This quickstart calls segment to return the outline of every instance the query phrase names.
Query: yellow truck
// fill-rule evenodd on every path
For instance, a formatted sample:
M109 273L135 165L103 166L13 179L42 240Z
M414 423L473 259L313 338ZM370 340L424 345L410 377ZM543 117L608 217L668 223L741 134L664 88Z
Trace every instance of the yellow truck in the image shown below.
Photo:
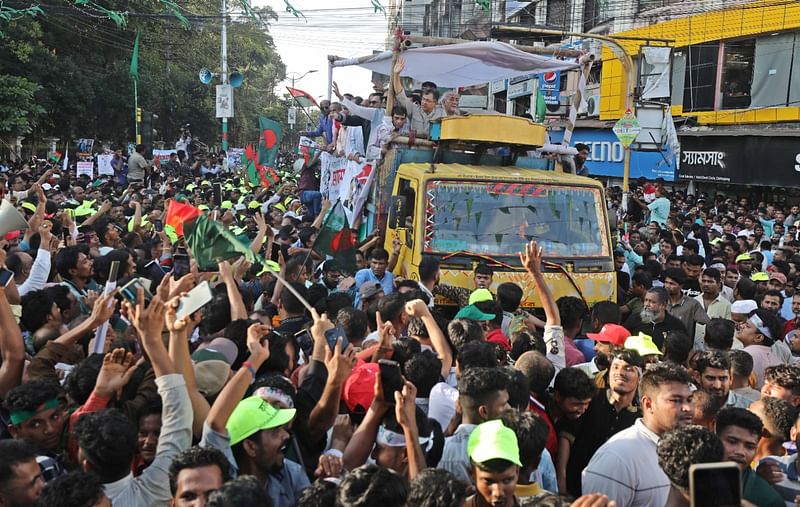
M555 297L571 295L583 298L588 304L616 298L616 284L611 237L603 186L593 179L554 171L552 159L529 156L531 152L545 144L546 130L544 126L523 118L498 115L474 115L444 118L433 148L394 147L387 154L379 170L369 214L370 226L385 230L386 250L391 251L393 241L399 237L402 246L395 274L419 281L418 267L423 256L435 256L441 260L441 283L474 289L474 268L483 262L494 270L492 289L502 282L516 282L524 291L522 306L529 308L541 306L535 297L531 281L521 264L518 255L528 241L535 240L543 247L545 276ZM451 305L456 303L438 298L436 304Z

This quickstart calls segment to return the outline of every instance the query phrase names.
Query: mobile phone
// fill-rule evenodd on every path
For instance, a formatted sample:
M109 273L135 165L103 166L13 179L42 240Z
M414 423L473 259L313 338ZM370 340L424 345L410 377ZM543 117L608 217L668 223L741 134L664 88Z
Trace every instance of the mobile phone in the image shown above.
M189 273L190 268L190 264L188 255L182 254L175 254L173 257L173 273L176 280Z
M689 471L690 501L692 507L732 507L741 505L741 474L737 464L733 462L717 462L691 465Z
M200 309L214 298L213 297L209 283L204 281L186 294L185 296L181 298L176 313L176 318L179 319L192 314Z
M215 207L220 207L222 202L222 185L219 183L214 183L212 189L213 187L213 203Z
M393 404L394 402L394 391L402 391L404 380L401 373L400 367L398 362L390 360L380 359L379 364L380 376L383 393L383 396L386 402Z
M339 327L335 327L330 329L326 330L325 335L326 340L331 350L334 350L338 339L341 338L342 340L341 351L343 352L347 347L349 343L343 329Z
M156 232L162 232L163 230L163 222L160 220L153 220L153 222L155 229Z
M134 278L127 283L122 287L120 289L119 293L121 297L133 304L138 304L138 289L140 288L144 289L144 303L145 307L149 305L153 298L151 291L150 293L151 281L145 278Z
M5 287L9 285L11 281L14 277L14 272L8 269L2 269L0 272L0 286Z

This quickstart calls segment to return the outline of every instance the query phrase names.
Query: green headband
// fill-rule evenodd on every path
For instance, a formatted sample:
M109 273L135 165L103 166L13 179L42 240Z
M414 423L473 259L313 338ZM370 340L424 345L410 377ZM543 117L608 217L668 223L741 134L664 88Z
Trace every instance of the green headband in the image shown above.
M56 398L43 402L36 410L22 410L12 411L10 414L10 421L15 426L23 423L33 417L38 413L44 410L48 410L56 408L60 406L60 401Z

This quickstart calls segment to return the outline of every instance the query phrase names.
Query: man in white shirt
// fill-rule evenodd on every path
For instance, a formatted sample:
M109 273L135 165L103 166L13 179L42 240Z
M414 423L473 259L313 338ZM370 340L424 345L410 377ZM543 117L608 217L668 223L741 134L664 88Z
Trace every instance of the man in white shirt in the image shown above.
M668 497L670 482L658 464L657 445L661 436L670 430L691 424L693 412L690 374L682 367L666 363L662 363L645 371L640 381L639 392L643 416L631 427L616 434L598 449L582 473L582 490L584 494L601 493L616 501L617 507L631 507L665 505Z

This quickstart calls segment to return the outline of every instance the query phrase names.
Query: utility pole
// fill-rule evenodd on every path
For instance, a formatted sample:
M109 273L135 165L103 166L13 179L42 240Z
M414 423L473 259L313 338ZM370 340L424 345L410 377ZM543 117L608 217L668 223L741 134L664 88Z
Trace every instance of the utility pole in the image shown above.
M227 34L226 11L226 0L222 0L222 5L221 12L222 16L221 39L221 81L223 85L228 85L227 48ZM227 153L228 147L228 117L222 117L222 150Z

